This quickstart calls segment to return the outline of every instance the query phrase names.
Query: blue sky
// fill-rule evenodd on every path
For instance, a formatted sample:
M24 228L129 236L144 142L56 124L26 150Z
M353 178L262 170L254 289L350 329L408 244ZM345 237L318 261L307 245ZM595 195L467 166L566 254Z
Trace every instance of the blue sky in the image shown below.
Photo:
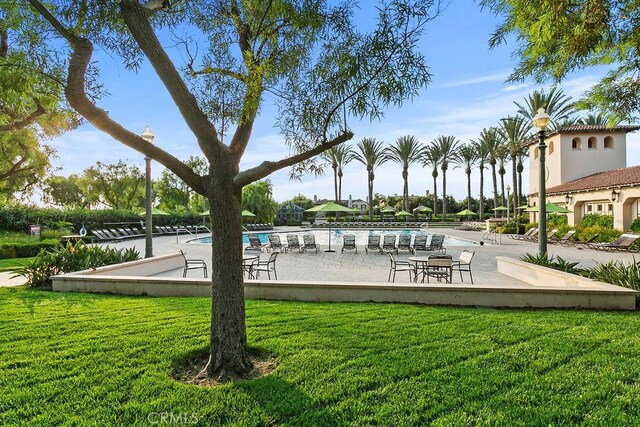
M504 82L516 63L510 58L515 45L508 44L489 51L488 40L498 21L492 14L481 10L472 0L463 0L450 3L440 16L428 25L421 48L427 59L433 78L431 85L413 101L398 109L389 109L381 121L349 122L355 134L352 145L364 137L374 137L388 144L405 135L414 135L425 144L440 135L454 135L463 143L476 139L483 128L497 125L500 119L516 112L514 101L521 101L532 91L543 87L530 82L508 85ZM141 132L148 124L156 135L154 143L180 158L201 154L196 143L167 93L149 66L145 64L137 75L127 70L115 59L98 51L97 55L106 71L101 78L111 95L99 101L99 106L109 111L112 117L130 130ZM52 162L61 169L56 174L67 175L81 172L98 161L113 163L121 160L144 168L144 157L89 125L85 125L50 142L58 149L59 157ZM277 160L287 155L288 151L276 129L271 109L266 106L254 129L252 140L241 165L242 170L266 160ZM288 169L270 175L274 188L274 198L281 202L301 193L309 197L333 198L333 182L331 169L322 177L304 176L301 182L288 180ZM374 192L390 195L403 193L400 165L388 163L377 169ZM353 162L346 166L343 182L343 197L366 198L366 172L362 164ZM591 69L571 75L561 86L564 92L576 98L595 83L604 73L605 69ZM433 190L430 171L415 163L409 170L409 189L411 194L424 194L426 190ZM459 199L466 197L466 176L458 168L447 173L448 193ZM640 136L629 133L627 165L640 164L640 154L634 155ZM478 170L472 173L473 196L478 196ZM154 162L153 175L157 178L164 167ZM490 198L490 180L485 180L485 193ZM524 188L528 190L528 175L524 173ZM441 177L437 190L441 193Z

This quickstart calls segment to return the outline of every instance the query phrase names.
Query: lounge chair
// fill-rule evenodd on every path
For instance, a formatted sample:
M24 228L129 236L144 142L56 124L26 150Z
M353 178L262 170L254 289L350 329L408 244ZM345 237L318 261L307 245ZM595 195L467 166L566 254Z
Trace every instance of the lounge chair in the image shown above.
M397 271L409 271L409 277L410 281L413 281L413 276L415 273L416 269L415 265L407 261L396 261L391 252L387 252L390 259L391 264L388 278L388 282L395 282L395 276Z
M413 237L409 234L401 234L398 241L397 250L405 250L411 252L412 252L411 242L412 238Z
M342 254L346 250L355 250L355 251L357 255L357 247L355 241L355 235L351 234L345 234L343 237L343 245L341 251Z
M383 251L394 251L398 254L398 248L396 244L397 235L393 234L386 234L384 236L382 248Z
M317 253L319 249L319 245L315 243L317 242L315 240L315 235L310 233L305 233L303 236L304 248L305 252L308 248L310 250L314 249L316 253Z
M552 237L548 239L548 243L552 244L556 244L557 243L562 245L565 242L570 240L575 235L576 231L577 230L568 230L566 234L559 238Z
M414 239L414 243L412 248L412 252L415 254L418 250L422 251L426 251L427 249L427 235L425 234L416 234L415 238Z
M249 244L249 248L258 250L262 251L264 247L264 246L260 240L260 238L255 234L249 234L248 236Z
M575 245L577 249L584 249L584 247L588 247L588 245L594 243L597 238L598 238L600 233L595 233L595 234L585 241L581 241L577 240L572 244Z
M282 244L281 239L279 234L271 233L269 235L268 233L269 244L266 249L268 250L266 251L282 251L286 253L287 249L286 245Z
M534 231L526 236L522 235L520 240L527 241L537 241L539 232L540 231L538 227L534 228Z
M640 239L640 235L630 234L622 234L616 241L612 243L594 243L588 244L588 247L595 250L612 251L616 250L621 251L629 251L631 246L639 239Z
M267 272L269 280L270 278L270 273L274 271L274 276L277 281L277 275L275 263L277 257L279 253L278 251L273 251L269 257L269 259L264 261L258 261L258 263L253 265L252 269L255 278L258 278L261 271Z
M475 252L463 250L458 259L452 262L452 267L453 271L459 271L462 282L463 280L462 272L468 272L470 276L471 284L473 284L473 279L471 269L471 262Z
M435 234L431 236L431 240L428 247L427 246L426 251L447 253L446 252L446 248L443 247L443 245L445 237L443 234Z
M188 259L182 250L179 250L184 259L184 264L183 277L186 277L189 270L199 269L203 269L204 273L204 277L207 278L207 266L205 261L201 259Z
M509 234L508 237L515 240L524 240L533 234L537 229L537 227L531 227L527 232L522 235L516 234Z
M382 253L382 249L380 246L380 235L378 234L370 234L368 237L368 241L366 246L365 247L366 254L371 248L371 250L375 250L379 252L380 253Z
M289 250L293 250L297 249L301 254L304 250L304 245L300 245L299 241L298 236L297 234L287 234L286 237Z

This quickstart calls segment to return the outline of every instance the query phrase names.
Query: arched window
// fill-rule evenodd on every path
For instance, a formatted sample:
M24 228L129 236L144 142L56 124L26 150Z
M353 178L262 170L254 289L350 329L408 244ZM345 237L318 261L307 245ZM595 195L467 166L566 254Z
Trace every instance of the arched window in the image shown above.
M604 140L604 149L612 150L614 147L614 141L613 137L609 136L606 136Z
M597 148L597 138L595 137L590 137L588 140L588 149L592 150L596 150Z
M554 142L552 141L550 141L548 147L548 153L549 155L553 153L554 151Z
M575 137L577 138L573 138L572 143L572 149L575 150L581 150L582 145L581 140L579 137Z

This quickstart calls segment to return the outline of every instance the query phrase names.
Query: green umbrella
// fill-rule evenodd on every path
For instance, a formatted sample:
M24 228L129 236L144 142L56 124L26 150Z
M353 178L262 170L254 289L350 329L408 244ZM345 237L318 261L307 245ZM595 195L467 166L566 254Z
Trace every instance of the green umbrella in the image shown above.
M353 212L353 210L334 202L328 202L321 205L316 206L312 208L305 210L305 212ZM333 250L331 250L331 224L329 221L329 244L328 249L324 252L336 252Z
M403 210L401 210L394 215L397 217L402 217L411 216L412 214Z
M413 209L413 212L433 212L433 210L431 208L421 205Z
M529 208L529 206L525 204L525 205L520 206L515 209L519 210L527 210L525 209Z
M396 209L390 206L386 206L382 208L381 207L380 212L388 213L386 212L395 212L396 210Z
M251 212L247 210L243 210L242 213L242 217L255 217L256 215ZM207 213L208 215L208 212Z
M509 210L505 207L503 206L499 206L497 207L492 209L492 210L497 211L505 211Z
M170 214L160 209L156 208L152 208L152 212L151 210L152 215L170 215ZM147 213L143 212L139 215L141 216L145 216L146 214Z
M547 203L546 206L546 213L572 213L572 211L553 203ZM540 211L538 206L533 206L528 208L523 210L526 212L536 212Z
M464 210L459 212L454 215L461 216L473 216L477 215L476 213L468 209L466 209Z

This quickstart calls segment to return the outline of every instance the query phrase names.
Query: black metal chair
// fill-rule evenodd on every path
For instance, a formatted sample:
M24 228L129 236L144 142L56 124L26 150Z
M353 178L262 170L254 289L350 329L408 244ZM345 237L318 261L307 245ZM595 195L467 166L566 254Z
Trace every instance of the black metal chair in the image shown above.
M425 267L424 268L424 276L422 281L423 281L426 276L428 284L430 278L434 278L440 282L443 278L447 284L452 282L453 261L451 255L434 254L429 256Z
M394 251L398 254L398 248L396 244L397 235L393 234L386 234L384 236L382 248L383 251Z
M416 266L408 261L396 261L391 251L388 251L387 253L390 259L391 264L389 274L388 281L395 282L395 276L397 271L409 271L409 277L410 281L413 281L413 276L416 270ZM391 276L393 272L393 277Z
M287 250L287 246L282 243L281 240L280 235L275 233L269 233L268 236L269 242L269 246L267 246L267 251L281 251L286 252Z
M346 250L355 250L355 251L357 255L357 247L355 241L355 235L351 234L345 234L343 237L343 245L341 251L342 254Z
M183 273L183 277L186 277L189 270L203 269L204 273L204 277L207 278L207 266L205 261L201 259L188 259L185 254L181 249L180 251L185 261Z
M380 235L378 234L370 234L368 237L368 241L366 246L365 247L365 252L368 253L369 249L375 250L379 252L380 253L382 253L382 249L380 245Z

